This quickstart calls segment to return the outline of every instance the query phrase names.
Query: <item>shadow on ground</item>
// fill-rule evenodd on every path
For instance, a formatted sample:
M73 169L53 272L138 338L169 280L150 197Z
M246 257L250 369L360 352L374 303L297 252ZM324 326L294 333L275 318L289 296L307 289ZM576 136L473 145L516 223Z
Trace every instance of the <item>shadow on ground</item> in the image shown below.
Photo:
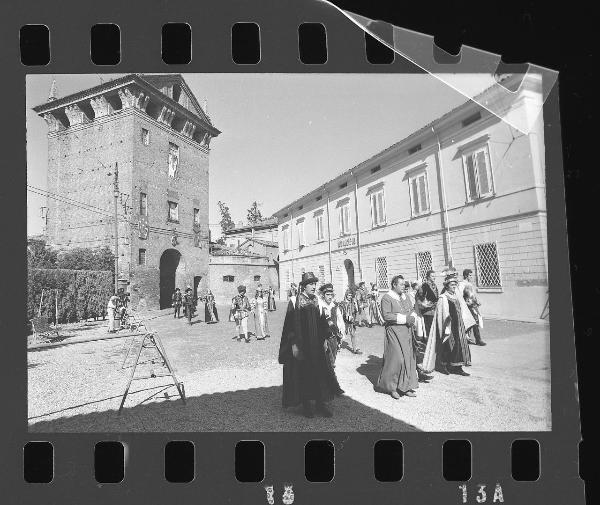
M357 372L362 375L368 378L375 388L383 363L383 358L373 355L369 355L366 361L357 368Z
M128 398L121 415L116 414L120 398L108 398L114 405L112 410L75 415L54 420L39 421L29 425L30 432L205 432L233 431L237 432L270 431L294 432L301 431L395 431L400 432L419 431L416 427L382 413L346 396L337 398L330 405L335 416L329 419L318 417L307 419L300 414L298 408L282 409L281 404L281 386L273 386L202 395L188 398L185 406L177 396L171 396L172 400L157 401L135 405L148 395L138 394ZM169 394L176 395L175 388L170 388Z

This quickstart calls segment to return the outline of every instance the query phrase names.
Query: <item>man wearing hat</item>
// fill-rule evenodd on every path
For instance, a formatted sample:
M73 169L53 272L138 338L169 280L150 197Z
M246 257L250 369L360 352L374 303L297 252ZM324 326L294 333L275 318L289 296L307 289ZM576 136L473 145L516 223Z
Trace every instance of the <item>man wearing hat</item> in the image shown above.
M232 300L232 311L235 323L236 323L236 330L237 340L241 341L243 337L248 344L250 341L247 323L249 314L251 309L249 300L246 294L246 287L242 285L237 287L238 293Z
M419 288L416 294L416 299L417 307L424 320L425 328L425 334L426 338L429 336L435 312L436 306L439 296L438 288L435 282L435 270L429 270L426 275L426 280Z
M183 297L182 301L184 308L184 312L188 320L188 324L191 325L192 323L191 321L195 306L195 300L193 294L192 287L188 286Z
M341 330L344 326L342 316L334 300L334 290L331 282L323 285L319 288L320 296L318 301L321 314L327 325L325 329L325 333L326 352L328 360L328 367L332 382L335 386L334 393L340 395L344 393L339 385L335 371L335 364L337 353L339 349L343 335Z
M333 398L339 386L331 375L326 351L327 324L320 311L318 299L315 294L316 286L318 280L312 272L303 273L300 285L301 291L298 295L294 312L294 330L290 340L293 359L298 360L298 398L288 398L289 404L294 404L302 403L304 415L310 418L314 417L315 411L325 417L332 417L332 413L324 403ZM311 405L314 400L315 408Z
M176 288L173 294L172 295L172 306L174 309L174 318L175 318L179 319L181 310L182 302L183 298L181 293L180 288Z

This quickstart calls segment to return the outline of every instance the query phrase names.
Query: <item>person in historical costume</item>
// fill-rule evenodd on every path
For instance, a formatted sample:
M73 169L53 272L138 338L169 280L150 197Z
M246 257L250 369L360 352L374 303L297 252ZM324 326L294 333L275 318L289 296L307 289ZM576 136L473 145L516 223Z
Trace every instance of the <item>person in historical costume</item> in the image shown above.
M411 300L405 292L405 284L402 275L397 275L392 279L391 290L382 297L381 304L382 315L385 322L385 336L382 368L377 382L376 389L382 392L390 394L394 399L399 399L402 395L412 397L416 396L415 390L418 386L418 377L416 351L413 333L416 317Z
M193 294L192 288L188 286L186 289L185 293L182 298L182 302L184 309L184 314L188 321L188 324L191 325L192 323L192 318L194 313L195 305L196 301Z
M419 288L415 297L417 307L424 321L425 327L425 336L429 335L432 324L439 295L438 287L435 282L435 273L433 270L429 270L426 275L426 280Z
M357 303L350 289L348 289L345 294L344 300L339 303L339 307L341 311L345 327L344 332L345 334L350 336L351 346L347 348L355 354L362 354L362 351L357 347L356 336L356 323L358 312L358 308Z
M118 310L118 296L115 294L109 298L107 305L108 325L108 332L113 333L117 331L120 327L120 320L117 316Z
M176 288L173 294L172 295L172 306L174 309L174 318L180 318L180 314L181 310L182 302L183 301L181 292L180 288Z
M473 273L471 269L465 269L463 272L463 280L459 282L457 289L458 293L463 295L463 297L476 323L467 333L469 343L481 346L487 345L485 341L482 339L480 329L483 328L483 320L479 308L481 305L476 295L476 289L473 283Z
M209 290L205 298L205 322L208 324L216 323L219 321L217 307L216 308L215 298L211 290Z
M314 417L315 412L326 417L332 417L332 413L326 405L326 401L332 400L340 386L333 379L327 356L327 344L326 340L328 326L319 309L319 303L315 293L318 280L311 271L302 275L302 279L300 284L301 290L296 299L296 303L293 312L293 326L290 327L289 318L284 325L284 331L280 348L280 362L284 362L284 406L302 405L304 415L310 418ZM290 381L294 383L285 384Z
M294 298L295 299L296 299L298 292L298 291L297 287L295 283L291 283L288 292L288 299Z
M369 303L367 290L364 282L360 282L356 291L355 296L356 301L358 309L356 324L361 327L366 326L370 327L372 326L369 320L369 315L368 311L369 307Z
M446 375L450 373L466 376L470 375L462 367L471 365L471 355L466 332L476 323L463 297L458 291L458 277L456 271L451 270L446 273L444 284L444 291L440 295L429 335L422 366L424 371L429 372L435 369Z
M344 393L340 386L335 373L335 363L338 351L342 341L344 322L340 311L334 300L334 291L332 283L326 283L319 288L319 308L326 323L326 341L327 347L326 352L328 360L329 370L332 382L335 386L334 393L340 395Z
M254 298L251 302L251 309L254 315L255 333L257 340L263 340L270 337L270 332L268 322L268 316L266 307L267 301L267 292L263 289L261 284L258 283Z
M250 337L248 331L248 319L251 309L250 303L248 298L246 295L246 287L242 285L237 287L238 293L232 300L232 306L231 308L234 320L236 324L236 337L238 341L245 340L248 344L250 341Z
M268 292L268 311L275 311L276 309L275 296L275 291L273 287L269 285Z
M292 296L288 300L280 344L278 359L283 368L282 406L285 407L297 406L300 402L300 364L298 359L294 357L292 346L295 340L294 329L294 313L296 301L296 296Z
M379 289L375 283L371 283L371 290L368 297L368 305L369 323L372 325L376 324L380 325L384 324L380 308L379 301Z

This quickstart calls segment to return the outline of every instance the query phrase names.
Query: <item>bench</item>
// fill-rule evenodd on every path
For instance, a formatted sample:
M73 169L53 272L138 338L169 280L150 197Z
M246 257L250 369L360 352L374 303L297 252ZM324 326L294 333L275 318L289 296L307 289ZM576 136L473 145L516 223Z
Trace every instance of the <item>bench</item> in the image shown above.
M39 316L32 319L31 318L31 322L34 336L33 343L38 343L44 338L60 338L59 331L55 328L51 327L46 316Z

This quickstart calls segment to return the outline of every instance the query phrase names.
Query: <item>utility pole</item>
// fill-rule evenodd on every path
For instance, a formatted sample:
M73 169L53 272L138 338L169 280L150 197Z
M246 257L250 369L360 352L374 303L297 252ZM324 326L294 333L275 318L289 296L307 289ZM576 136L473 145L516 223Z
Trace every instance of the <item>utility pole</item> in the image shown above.
M115 270L114 274L115 280L115 294L118 289L118 277L119 273L118 266L119 259L118 240L119 231L118 220L118 205L119 197L118 174L118 162L115 162L114 179L114 236L115 258Z

